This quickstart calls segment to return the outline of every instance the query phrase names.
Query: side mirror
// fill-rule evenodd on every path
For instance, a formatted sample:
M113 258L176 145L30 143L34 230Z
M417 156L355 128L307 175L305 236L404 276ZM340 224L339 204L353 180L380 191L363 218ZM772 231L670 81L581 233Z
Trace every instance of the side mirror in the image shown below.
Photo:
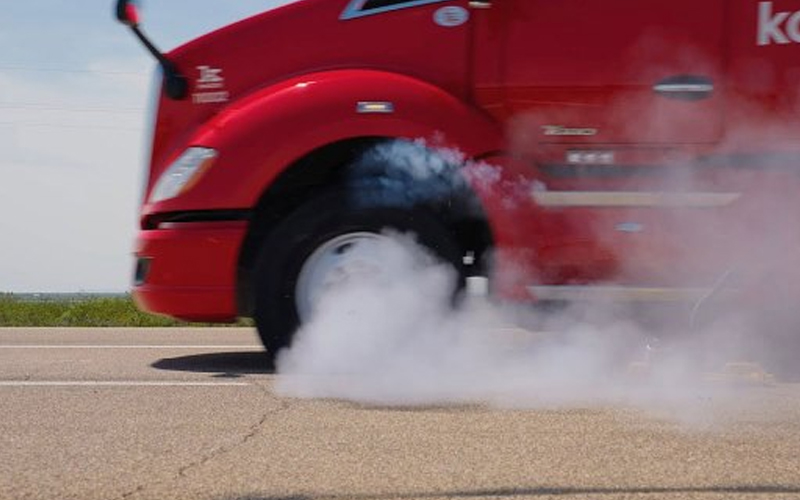
M149 39L140 28L140 15L139 2L136 0L117 0L115 14L118 21L128 26L135 35L161 66L164 74L164 91L168 97L175 100L179 100L185 98L188 93L188 81L186 77L182 75L174 63L167 58Z
M140 9L138 1L134 0L118 0L116 7L116 17L118 21L132 27L138 25L140 21Z

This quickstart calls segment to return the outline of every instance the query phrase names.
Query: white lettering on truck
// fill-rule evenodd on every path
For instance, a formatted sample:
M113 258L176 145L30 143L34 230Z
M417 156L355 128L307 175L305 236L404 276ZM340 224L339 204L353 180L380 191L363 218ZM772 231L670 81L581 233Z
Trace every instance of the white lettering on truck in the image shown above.
M592 136L597 135L598 131L596 128L574 128L557 125L543 125L541 128L545 136Z
M759 2L758 18L757 45L764 46L772 44L788 44L792 42L800 43L800 11L794 12L773 12L773 2L769 1Z
M224 86L224 79L221 75L222 69L218 68L214 68L205 65L197 66L200 76L197 80L197 89L216 89Z
M214 68L206 65L196 66L199 73L195 86L197 91L192 94L192 99L193 103L198 104L219 103L228 101L230 97L229 93L225 88L225 80L222 74L222 69L218 68Z

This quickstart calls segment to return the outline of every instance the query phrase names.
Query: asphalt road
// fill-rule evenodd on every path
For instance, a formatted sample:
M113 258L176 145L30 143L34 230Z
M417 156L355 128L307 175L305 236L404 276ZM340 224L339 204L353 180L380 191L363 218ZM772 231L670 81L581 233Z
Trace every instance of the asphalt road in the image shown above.
M698 399L693 414L709 417L684 421L667 412L621 405L558 407L523 410L499 409L479 405L391 408L331 400L305 400L279 397L271 390L277 376L265 370L256 336L250 329L0 329L0 499L152 499L273 500L534 498L583 499L731 499L800 498L800 384L753 384L737 389L737 399Z

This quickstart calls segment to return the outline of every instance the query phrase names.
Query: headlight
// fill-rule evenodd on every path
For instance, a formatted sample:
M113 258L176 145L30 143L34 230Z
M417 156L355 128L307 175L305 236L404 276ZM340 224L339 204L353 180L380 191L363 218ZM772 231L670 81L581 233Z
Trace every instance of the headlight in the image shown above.
M150 198L151 203L162 201L176 196L190 187L213 162L218 153L213 149L201 147L190 147L165 170L159 178L152 191Z

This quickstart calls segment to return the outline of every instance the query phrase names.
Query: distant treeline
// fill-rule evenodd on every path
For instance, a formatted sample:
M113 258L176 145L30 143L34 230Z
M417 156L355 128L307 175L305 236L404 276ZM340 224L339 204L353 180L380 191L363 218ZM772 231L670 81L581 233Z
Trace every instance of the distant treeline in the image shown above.
M0 327L149 327L194 326L203 324L188 323L164 317L147 314L137 309L130 295L126 294L88 294L80 293L58 294L22 294L0 293ZM230 326L251 326L250 320L242 320Z

